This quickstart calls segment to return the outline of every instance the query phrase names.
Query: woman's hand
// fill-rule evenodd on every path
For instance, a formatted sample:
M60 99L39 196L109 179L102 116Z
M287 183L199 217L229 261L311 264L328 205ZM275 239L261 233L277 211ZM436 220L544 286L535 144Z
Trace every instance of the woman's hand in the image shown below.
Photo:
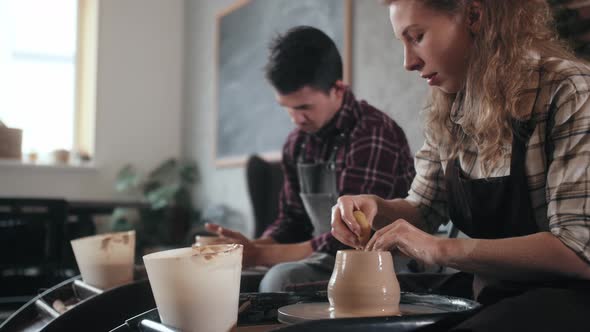
M377 213L378 206L377 203L378 197L373 195L359 195L353 196L347 195L339 197L336 205L332 209L332 233L334 237L344 244L353 247L358 248L362 246L359 239L362 234L361 226L357 221L353 213L354 211L359 210L364 213L369 224L372 225L373 220Z
M444 255L441 250L441 243L442 239L429 234L419 229L403 219L399 219L394 222L382 228L376 232L367 244L366 249L367 250L398 251L407 256L417 260L427 265L431 265L440 264L441 259L441 255Z

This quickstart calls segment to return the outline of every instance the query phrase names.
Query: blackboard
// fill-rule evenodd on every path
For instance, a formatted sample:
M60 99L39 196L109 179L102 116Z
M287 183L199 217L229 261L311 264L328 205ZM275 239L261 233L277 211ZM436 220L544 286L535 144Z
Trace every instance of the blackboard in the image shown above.
M263 69L267 59L269 41L278 34L298 25L309 25L321 29L334 40L343 57L345 77L345 81L349 82L350 46L350 0L253 0L241 1L217 16L217 94L215 159L218 166L241 165L250 154L257 154L270 159L277 159L280 155L280 151L288 133L294 128L286 112L277 104L273 90L264 77Z

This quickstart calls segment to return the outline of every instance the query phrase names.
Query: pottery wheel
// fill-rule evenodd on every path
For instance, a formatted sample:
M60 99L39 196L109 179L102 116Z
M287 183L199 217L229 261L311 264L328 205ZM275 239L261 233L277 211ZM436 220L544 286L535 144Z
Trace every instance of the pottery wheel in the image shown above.
M426 295L402 292L400 306L401 316L432 314L443 314L449 312L459 312L476 308L479 304L476 302L465 299L453 297L436 295ZM336 315L330 308L329 302L315 302L311 303L299 303L285 306L278 308L278 320L283 323L288 324L295 324L311 320L359 317L382 316L378 313L371 315L351 316L353 315Z

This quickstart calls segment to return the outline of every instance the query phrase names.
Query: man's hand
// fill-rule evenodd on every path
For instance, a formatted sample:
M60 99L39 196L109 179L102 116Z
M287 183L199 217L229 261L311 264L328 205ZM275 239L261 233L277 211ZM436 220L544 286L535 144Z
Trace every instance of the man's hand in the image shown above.
M266 239L267 243L257 243L249 239L239 232L228 229L215 224L206 224L205 226L208 231L219 235L224 242L238 243L244 245L243 254L243 267L258 266L272 266L279 263L301 260L307 257L313 253L313 249L310 240L304 242L296 243L282 244L274 243L274 240L270 240Z
M212 233L217 234L220 238L220 242L225 243L235 243L243 245L243 259L242 263L243 267L247 267L259 265L258 260L260 252L260 248L253 243L252 241L242 234L240 232L228 229L216 224L212 224L206 223L205 226L206 230Z

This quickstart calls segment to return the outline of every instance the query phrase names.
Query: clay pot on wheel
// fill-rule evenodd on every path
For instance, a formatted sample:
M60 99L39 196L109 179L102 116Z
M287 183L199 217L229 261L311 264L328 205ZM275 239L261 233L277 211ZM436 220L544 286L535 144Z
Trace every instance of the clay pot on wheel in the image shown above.
M359 317L399 315L400 289L395 273L391 253L386 251L341 250L337 252L335 266L328 287L328 298L333 316L340 317Z

